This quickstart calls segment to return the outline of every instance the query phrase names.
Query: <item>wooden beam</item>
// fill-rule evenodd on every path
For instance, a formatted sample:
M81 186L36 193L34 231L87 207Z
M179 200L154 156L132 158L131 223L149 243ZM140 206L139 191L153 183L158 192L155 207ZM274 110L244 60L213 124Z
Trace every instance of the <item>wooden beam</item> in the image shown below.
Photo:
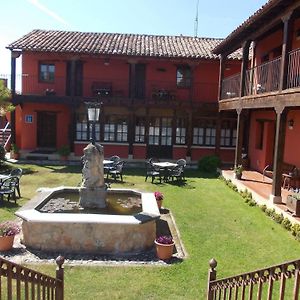
M275 145L274 153L273 168L273 173L272 192L270 198L274 203L281 203L281 195L282 173L282 167L284 151L285 136L286 128L287 110L281 107L275 108L276 114L276 122Z
M225 68L226 56L222 54L220 56L219 76L218 93L218 100L219 102L222 98L222 84L224 76L224 70Z
M285 90L280 93L276 92L266 93L265 94L253 95L241 98L237 98L222 100L219 103L219 111L228 110L234 110L238 108L247 109L269 108L273 108L279 103L285 107L291 107L291 108L300 106L300 88Z
M241 109L237 109L237 138L235 152L235 159L234 163L235 167L241 164L242 158L243 137L244 135L244 117L243 112Z
M249 49L251 41L249 40L243 44L243 55L241 67L241 72L240 87L239 96L242 97L244 96L245 88L245 83L246 71L248 66L249 58Z
M288 54L291 49L292 43L292 26L291 17L291 13L289 13L282 18L283 24L283 34L282 51L280 73L279 90L281 91L285 89L287 85L288 64Z

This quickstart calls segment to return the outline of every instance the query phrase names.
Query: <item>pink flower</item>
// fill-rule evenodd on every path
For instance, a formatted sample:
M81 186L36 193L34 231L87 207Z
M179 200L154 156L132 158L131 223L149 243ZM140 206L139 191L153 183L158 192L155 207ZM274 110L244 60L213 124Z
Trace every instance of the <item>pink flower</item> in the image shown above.
M162 200L163 200L164 196L161 192L157 191L153 193L155 194L154 195L157 201Z

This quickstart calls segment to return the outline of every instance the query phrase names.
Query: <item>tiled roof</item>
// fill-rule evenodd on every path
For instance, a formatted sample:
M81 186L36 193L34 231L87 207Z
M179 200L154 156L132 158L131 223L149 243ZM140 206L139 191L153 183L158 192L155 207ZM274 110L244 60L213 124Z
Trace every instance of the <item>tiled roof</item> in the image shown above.
M214 38L204 38L185 36L164 36L152 35L130 34L108 33L94 33L46 30L34 30L6 47L9 49L14 50L34 51L41 52L60 52L111 55L137 56L152 57L181 58L191 58L218 59L217 55L212 53L212 50L223 40ZM232 54L230 58L235 59L240 59L241 57L239 52Z
M252 33L262 26L262 23L266 23L276 16L274 15L283 11L285 7L289 5L294 0L268 0L266 3L247 19L233 31L222 41L216 47L212 52L217 54L225 52L229 48L235 49L236 44L240 42L239 38L242 38Z

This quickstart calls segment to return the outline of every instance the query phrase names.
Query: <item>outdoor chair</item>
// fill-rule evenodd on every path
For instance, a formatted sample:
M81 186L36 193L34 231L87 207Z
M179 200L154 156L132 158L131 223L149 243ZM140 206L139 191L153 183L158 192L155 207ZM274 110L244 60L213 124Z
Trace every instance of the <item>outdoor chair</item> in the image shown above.
M179 159L179 161L178 159L176 163L177 165L182 167L182 175L183 179L185 179L184 170L187 164L185 159Z
M146 163L146 171L145 182L147 181L148 177L151 177L151 181L153 184L155 177L159 178L160 184L162 180L162 176L161 171L159 167L155 167L152 163L152 161L150 158Z
M17 169L13 169L10 173L10 176L15 176L19 178L18 184L17 184L16 188L19 199L21 197L20 190L20 184L19 186L20 179L22 175L23 171L21 168L15 168Z
M282 168L282 174L288 174L293 173L296 167L297 166L284 162L283 161ZM273 176L273 166L271 165L267 165L263 170L263 181L264 183L265 176L272 178Z
M176 177L177 182L178 180L182 181L184 179L183 174L183 167L179 165L175 167L169 171L169 179L170 177L173 182Z
M115 165L113 169L109 170L108 169L107 178L108 180L109 175L113 177L115 181L118 177L122 180L120 181L123 182L123 171L124 163L126 162L119 160L121 161L118 161Z
M16 204L16 191L17 187L19 184L19 178L16 176L12 176L5 179L3 180L0 185L0 199L3 200L6 195L8 202L12 196L14 200Z
M104 166L104 173L108 174L110 170L111 171L116 169L116 164L121 160L119 156L115 155L110 157L109 156L108 160L114 162L110 164Z

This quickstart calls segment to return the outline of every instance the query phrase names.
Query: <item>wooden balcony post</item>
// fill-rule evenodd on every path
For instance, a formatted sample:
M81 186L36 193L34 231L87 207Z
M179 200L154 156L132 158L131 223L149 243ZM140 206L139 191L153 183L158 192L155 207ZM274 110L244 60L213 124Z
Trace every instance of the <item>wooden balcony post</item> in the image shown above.
M249 95L251 95L253 94L254 76L255 76L254 72L256 56L256 47L257 43L258 42L254 41L252 43L252 50L251 61L250 70L249 87Z
M14 97L16 93L16 58L20 57L21 53L21 52L12 51L11 54L11 87L12 101L14 101ZM15 121L15 110L10 113L11 115L10 126L11 124L11 143L14 144L16 143Z
M273 166L273 173L272 192L270 196L270 200L274 203L281 203L282 198L281 195L282 173L282 165L284 153L284 148L286 128L287 111L281 106L279 107L275 107L276 115L276 123L275 144Z
M242 97L244 96L245 92L245 81L247 66L248 66L249 56L250 41L245 41L242 46L243 50L243 54L241 68L241 72L240 87L239 96Z
M244 131L244 118L243 114L242 109L237 109L237 136L235 154L235 161L234 163L235 167L241 164L242 154L243 141Z
M290 13L286 15L282 18L283 24L283 32L282 51L281 62L280 71L280 75L279 90L281 91L285 89L286 89L287 83L288 63L288 54L291 49L292 37L291 30L292 32L291 11Z
M128 157L129 159L133 159L133 146L135 134L135 120L134 113L132 112L130 112L128 116L128 141L129 145L128 152Z
M56 277L57 281L56 282L57 284L55 296L55 300L63 300L64 298L64 271L63 264L65 260L64 257L60 256L59 255L56 259L57 268L56 269Z
M214 292L210 290L211 288L211 281L217 280L216 279L217 271L215 269L217 266L217 261L213 258L209 261L210 269L208 271L208 278L207 295L207 300L214 300Z
M227 55L221 54L220 57L219 75L218 94L218 100L219 102L222 98L223 81L224 75L225 63Z
M135 61L130 61L132 60L128 61L130 68L130 76L129 80L130 84L129 89L130 93L130 97L131 99L136 97L136 84L135 80L136 76L136 66L137 62Z
M216 136L215 149L215 153L218 157L220 154L220 148L221 130L222 116L222 112L223 111L219 112L219 115L216 121Z
M75 79L76 75L75 77L76 67L76 58L75 58L71 60L70 75L70 96L75 96Z
M187 140L187 153L186 151L187 160L191 159L192 153L191 154L191 149L193 141L193 114L191 110L188 110L188 117Z

